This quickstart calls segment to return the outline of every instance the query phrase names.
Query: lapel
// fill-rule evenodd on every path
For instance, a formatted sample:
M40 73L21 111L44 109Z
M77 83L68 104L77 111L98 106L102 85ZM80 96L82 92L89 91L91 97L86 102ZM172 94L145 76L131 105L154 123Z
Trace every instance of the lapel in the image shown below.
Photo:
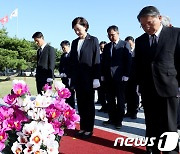
M112 42L108 43L107 46L106 52L107 58L108 56L110 60L111 58L111 54Z
M148 59L150 58L151 52L150 44L149 39L149 35L146 33L144 33L144 34L141 40L140 39L141 43L143 42L144 43L140 45L142 46L142 52L145 58Z
M76 55L73 55L74 58L78 60L79 59L78 56L78 51L77 50L79 38L78 37L75 41L73 48L71 48L75 51L74 54Z
M89 41L87 41L91 39L91 38L89 34L87 32L87 35L84 41L80 51L79 62L81 60L82 56L82 55L87 51L83 49L87 49L86 46L87 46ZM79 40L79 39L78 38L78 40Z
M47 51L46 47L47 49L48 45L47 43L42 50L41 52L41 56L43 54L46 49Z
M123 46L123 42L120 38L117 44L116 43L115 49L121 48Z
M163 26L163 28L161 32L160 33L160 34L157 46L156 52L154 57L154 61L155 59L158 55L160 53L162 46L163 48L163 43L166 37L165 36L164 32L166 28Z
M40 53L38 62L41 61L39 60L43 58L42 54L43 56L44 52L46 49L48 45L46 44L44 48L41 50L41 55ZM39 48L38 52L39 54L40 50Z
M147 48L150 49L150 47L149 36L146 32L145 35L144 42L144 46L147 50Z

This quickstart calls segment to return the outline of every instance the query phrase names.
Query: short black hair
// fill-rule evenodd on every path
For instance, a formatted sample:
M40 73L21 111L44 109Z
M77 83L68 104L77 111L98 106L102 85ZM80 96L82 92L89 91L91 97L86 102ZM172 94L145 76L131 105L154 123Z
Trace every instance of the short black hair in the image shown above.
M41 38L41 36L44 40L44 37L42 33L43 32L35 32L32 37L33 39L36 38Z
M125 38L125 42L126 41L130 40L134 42L134 38L131 36L129 36Z
M110 32L112 30L119 32L118 27L114 25L108 27L107 32Z
M103 44L107 44L107 42L105 41L101 41L99 45Z
M70 46L70 42L67 40L65 40L61 42L60 45L62 47L64 45Z
M139 22L141 17L150 16L160 16L160 13L158 9L154 6L147 6L143 8L139 13L137 17L137 18Z
M72 30L76 24L80 24L82 26L86 28L86 32L87 32L89 28L89 24L87 20L83 17L76 17L72 22Z

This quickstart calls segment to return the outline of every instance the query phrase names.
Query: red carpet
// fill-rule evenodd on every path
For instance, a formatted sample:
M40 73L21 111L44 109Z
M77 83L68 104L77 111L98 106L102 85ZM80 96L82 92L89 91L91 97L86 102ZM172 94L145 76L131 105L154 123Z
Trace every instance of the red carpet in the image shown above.
M118 137L124 137L117 134L113 133L98 129L97 130L95 127L93 136L91 138L84 140L77 138L74 137L77 130L68 130L67 132L67 136L63 136L61 139L60 144L60 154L143 154L145 151L145 147L135 147L119 146L114 147L114 140Z

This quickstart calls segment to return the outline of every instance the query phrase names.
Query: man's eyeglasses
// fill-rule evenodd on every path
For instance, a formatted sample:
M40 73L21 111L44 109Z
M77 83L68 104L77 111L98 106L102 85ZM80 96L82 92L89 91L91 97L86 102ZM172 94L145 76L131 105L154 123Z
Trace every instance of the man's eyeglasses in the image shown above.
M153 20L146 22L148 23L142 24L141 22L140 28L144 28L143 29L148 27L148 28L152 26L154 26L154 24L156 20L157 19L153 19Z
M118 33L113 33L115 34L109 34L106 36L111 37L117 36L115 35Z

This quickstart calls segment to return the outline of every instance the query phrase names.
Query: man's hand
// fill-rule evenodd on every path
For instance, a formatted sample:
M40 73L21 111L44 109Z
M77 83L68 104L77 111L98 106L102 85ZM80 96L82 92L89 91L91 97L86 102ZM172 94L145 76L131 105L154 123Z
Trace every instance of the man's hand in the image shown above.
M47 82L50 83L48 82L53 82L53 79L51 78L47 78Z
M178 91L177 97L180 97L180 88L179 86Z
M61 73L60 76L60 78L66 77L68 76L64 73Z
M122 79L122 81L128 81L129 77L123 76Z
M93 88L97 88L101 86L100 85L99 79L94 79L93 82Z

